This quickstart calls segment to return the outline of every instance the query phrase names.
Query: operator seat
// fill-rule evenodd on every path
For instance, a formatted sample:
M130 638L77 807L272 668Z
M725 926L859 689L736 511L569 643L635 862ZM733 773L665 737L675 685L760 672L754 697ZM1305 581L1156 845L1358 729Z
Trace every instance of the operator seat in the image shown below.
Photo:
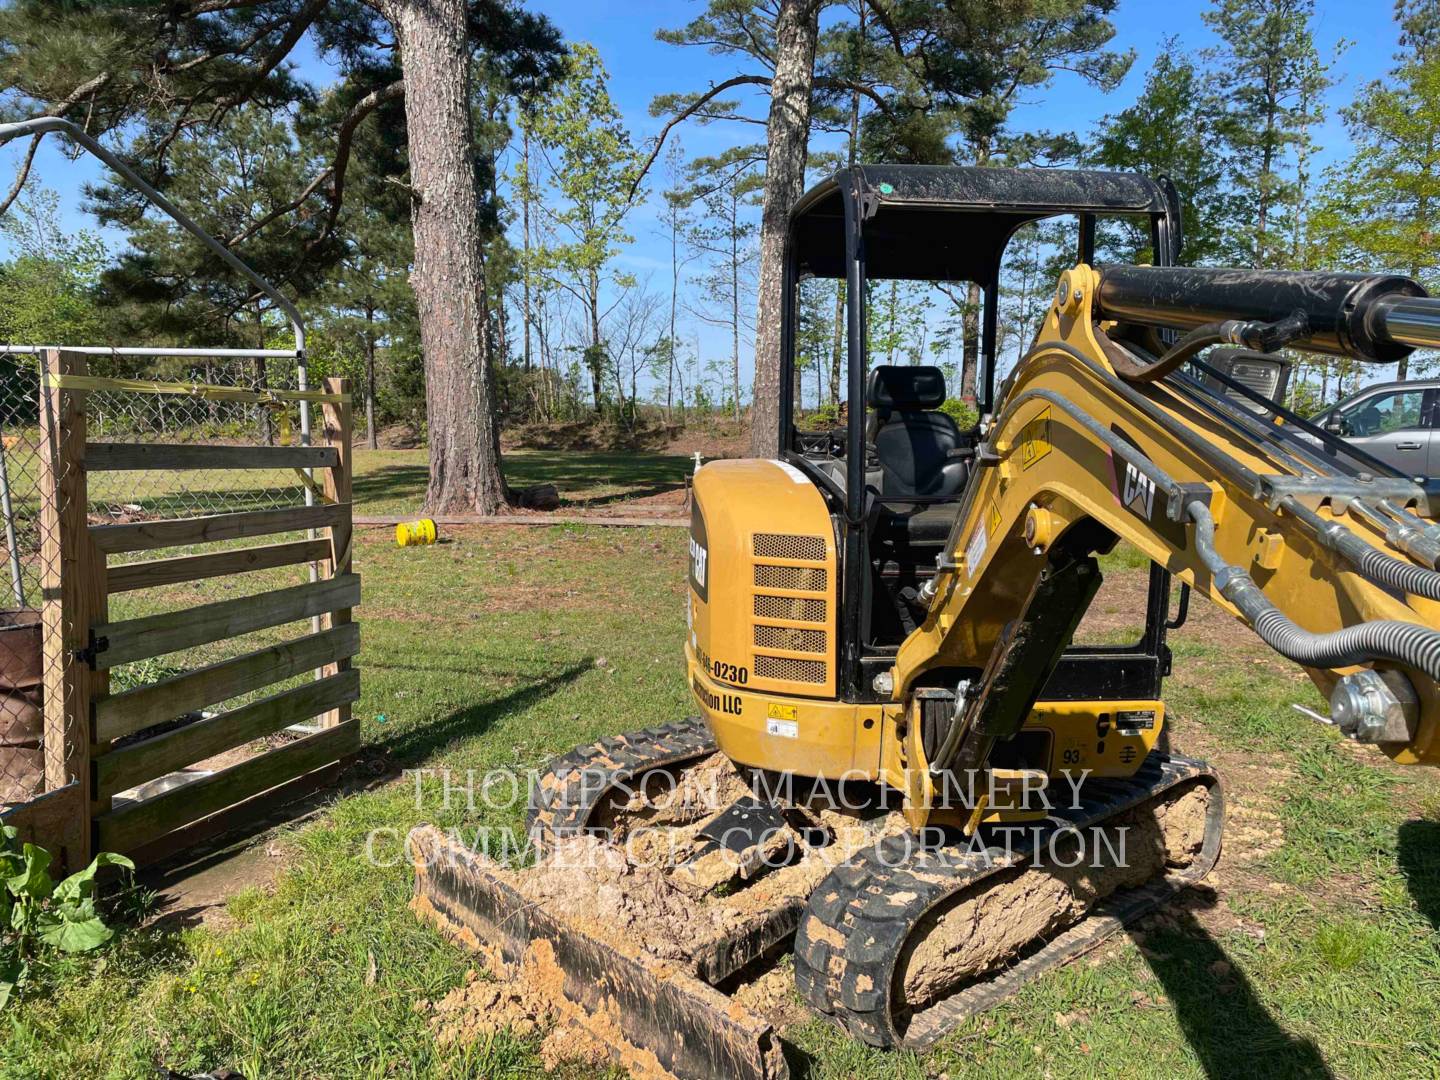
M944 541L959 507L952 501L936 504L930 500L955 500L964 489L968 478L968 463L963 456L967 444L952 418L938 409L946 398L945 376L937 366L878 365L870 372L866 402L873 411L868 423L867 441L881 468L879 502L894 497L897 501L885 507L883 515L884 531L901 533L910 541Z

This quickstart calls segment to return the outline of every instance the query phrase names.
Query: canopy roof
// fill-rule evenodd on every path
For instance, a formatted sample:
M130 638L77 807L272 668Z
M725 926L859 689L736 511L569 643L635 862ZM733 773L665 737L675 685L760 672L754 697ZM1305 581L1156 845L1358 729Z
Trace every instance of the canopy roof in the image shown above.
M1062 214L1131 215L1159 216L1167 213L1167 193L1160 183L1138 174L1073 170L881 165L842 169L804 194L792 213L792 233L800 272L822 277L843 277L845 237L843 191L854 187L875 212L862 223L867 278L989 282L1012 232L1027 222Z

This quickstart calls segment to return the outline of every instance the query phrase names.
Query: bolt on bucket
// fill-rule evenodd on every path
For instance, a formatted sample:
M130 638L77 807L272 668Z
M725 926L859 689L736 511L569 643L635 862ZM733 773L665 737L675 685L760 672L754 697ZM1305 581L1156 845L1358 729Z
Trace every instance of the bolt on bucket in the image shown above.
M435 522L431 519L422 519L414 521L399 523L396 528L396 542L399 547L416 546L426 545L435 543L437 539L437 530Z

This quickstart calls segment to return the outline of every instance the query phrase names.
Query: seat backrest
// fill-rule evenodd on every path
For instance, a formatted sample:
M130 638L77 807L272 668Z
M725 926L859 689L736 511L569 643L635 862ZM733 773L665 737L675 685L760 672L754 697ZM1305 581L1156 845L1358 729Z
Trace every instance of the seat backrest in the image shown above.
M963 445L960 433L952 418L937 409L946 399L945 377L938 367L879 365L871 371L867 388L867 403L873 411L869 440L879 460L883 473L881 494L903 496L946 496L958 494L965 482L967 470L964 461L952 458L950 453Z

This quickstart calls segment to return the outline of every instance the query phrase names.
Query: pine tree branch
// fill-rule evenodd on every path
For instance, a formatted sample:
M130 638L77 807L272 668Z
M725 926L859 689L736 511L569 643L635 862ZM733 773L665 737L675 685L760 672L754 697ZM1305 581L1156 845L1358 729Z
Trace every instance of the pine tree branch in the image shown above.
M88 97L92 97L110 81L111 73L103 72L75 88L66 98L39 115L47 117L58 117ZM10 190L0 205L0 217L9 211L27 181L37 152L46 132L40 132L32 137L23 161Z
M219 122L227 112L248 100L254 91L291 52L326 6L330 0L311 0L290 20L289 27L276 44L261 60L258 66L251 71L243 86L217 102L209 118L212 124Z
M11 188L0 205L0 216L4 215L10 208L22 190L28 178L36 153L45 133L41 132L33 136L19 171Z
M716 84L669 120L660 132L650 155L641 168L637 171L627 195L627 201L633 200L645 176L658 158L670 131L676 126L697 112L707 103L726 91L742 85L753 85L770 86L773 80L760 75L740 75Z
M352 151L354 133L359 124L383 103L403 97L404 81L398 81L373 91L355 103L343 119L338 131L335 159L317 174L295 198L251 223L226 241L227 247L239 244L277 219L298 209L313 196L328 179L333 182L328 199L330 206L325 225L320 234L308 247L320 243L333 232L343 197L344 178Z

